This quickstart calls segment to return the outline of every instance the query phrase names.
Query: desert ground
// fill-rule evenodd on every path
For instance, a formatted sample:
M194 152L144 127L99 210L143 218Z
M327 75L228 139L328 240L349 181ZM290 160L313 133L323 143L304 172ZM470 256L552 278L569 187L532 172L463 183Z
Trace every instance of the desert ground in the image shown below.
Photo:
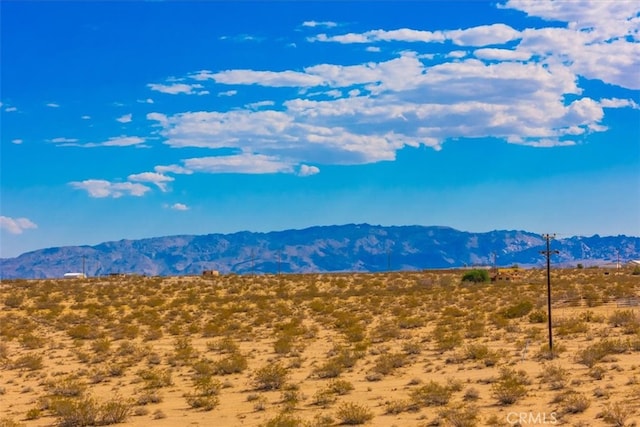
M4 280L0 285L0 426L81 426L119 424L133 426L326 426L363 424L373 426L496 426L521 425L616 426L639 425L640 401L640 271L586 268L552 270L552 316L553 352L548 345L546 270L516 270L494 282L462 281L468 270L419 271L376 274L231 275L206 277L122 277L46 280Z

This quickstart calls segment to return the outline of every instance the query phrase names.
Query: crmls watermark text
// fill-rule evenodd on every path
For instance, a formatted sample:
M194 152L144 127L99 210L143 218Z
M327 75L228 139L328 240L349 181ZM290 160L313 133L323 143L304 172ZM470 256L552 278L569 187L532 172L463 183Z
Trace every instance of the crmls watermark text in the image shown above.
M555 412L548 413L542 412L509 412L507 415L507 422L511 425L519 424L523 426L526 425L554 425L558 423L558 419Z

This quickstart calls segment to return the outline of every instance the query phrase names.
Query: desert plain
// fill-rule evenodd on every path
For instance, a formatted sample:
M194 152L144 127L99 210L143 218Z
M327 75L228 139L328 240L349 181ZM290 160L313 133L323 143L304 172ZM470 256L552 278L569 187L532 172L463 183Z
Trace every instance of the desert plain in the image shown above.
M631 268L552 269L551 285L553 351L549 347L547 280L545 269L517 269L491 283L463 280L468 270L430 270L414 272L157 277L127 276L82 279L4 280L0 285L0 426L83 426L119 424L129 426L325 426L348 425L393 426L507 426L512 425L625 426L638 425L640 410L640 272Z

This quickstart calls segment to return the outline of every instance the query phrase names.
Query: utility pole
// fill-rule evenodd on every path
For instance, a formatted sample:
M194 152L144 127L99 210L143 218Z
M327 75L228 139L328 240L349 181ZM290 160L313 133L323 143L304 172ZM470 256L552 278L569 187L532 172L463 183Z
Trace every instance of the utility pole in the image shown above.
M546 251L539 251L546 256L547 274L547 294L548 316L548 332L549 344L550 358L553 358L553 349L552 326L551 301L551 286L550 263L550 258L551 254L557 254L560 252L557 250L550 251L550 240L555 238L555 234L552 235L548 234L543 234L542 236L546 241Z

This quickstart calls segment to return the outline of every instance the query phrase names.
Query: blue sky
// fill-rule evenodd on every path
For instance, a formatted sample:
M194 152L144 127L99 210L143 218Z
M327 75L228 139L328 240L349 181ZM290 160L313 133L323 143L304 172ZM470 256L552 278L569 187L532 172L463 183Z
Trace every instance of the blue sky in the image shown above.
M637 1L479 1L179 2L1 2L0 257L10 257L39 248L168 235L264 231L348 223L444 225L467 231L514 229L563 235L640 235L640 6Z

